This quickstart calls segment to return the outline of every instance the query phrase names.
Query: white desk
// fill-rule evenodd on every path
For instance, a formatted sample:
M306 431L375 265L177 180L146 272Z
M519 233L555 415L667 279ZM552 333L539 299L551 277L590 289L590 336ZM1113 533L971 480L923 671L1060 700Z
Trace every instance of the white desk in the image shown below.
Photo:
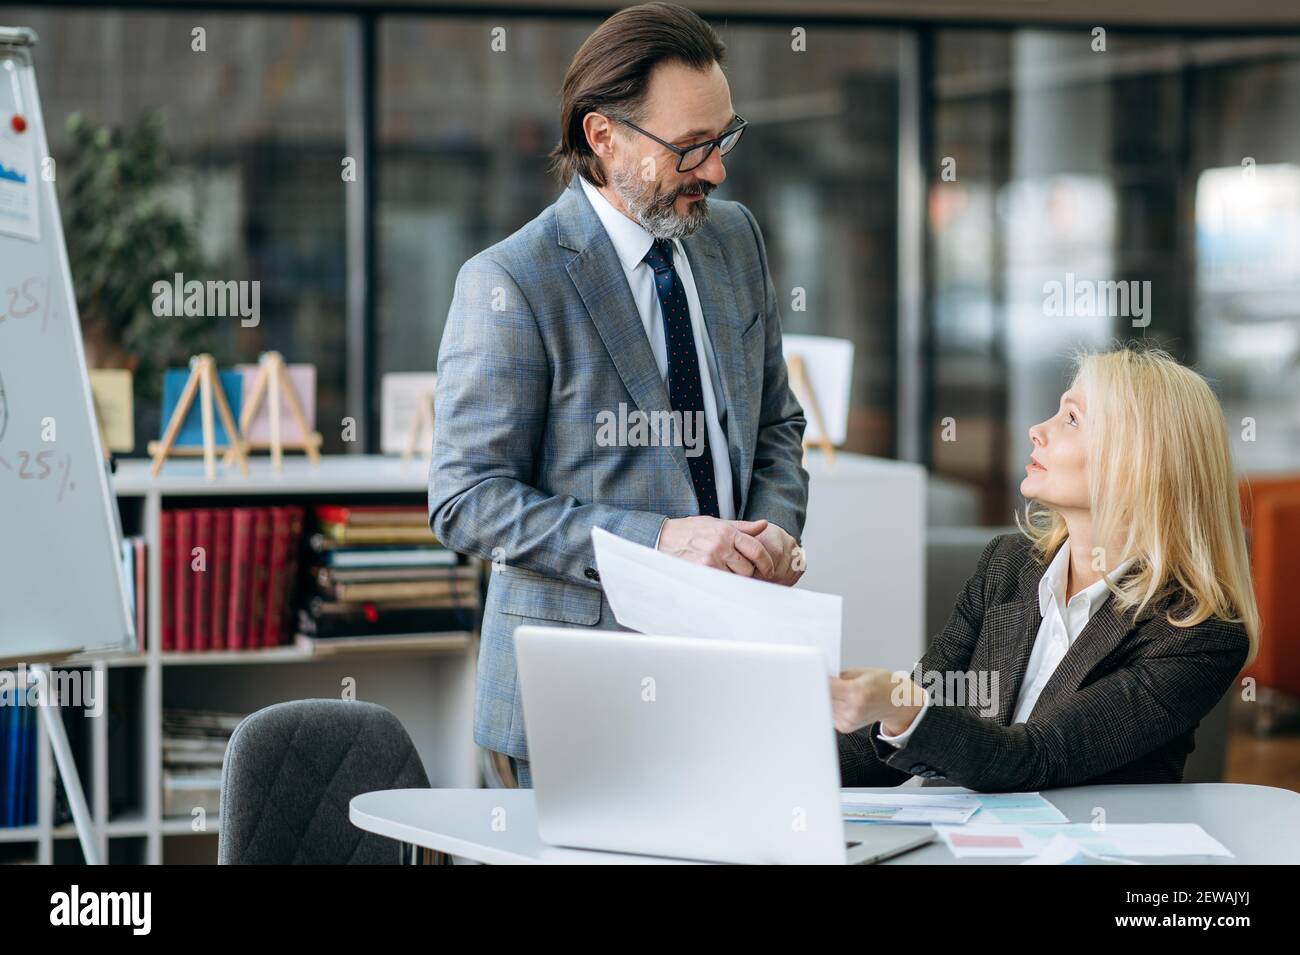
M680 864L681 860L560 848L544 845L538 837L533 790L408 789L372 792L355 797L350 804L349 820L358 827L437 854L451 854L487 864ZM1109 823L1196 822L1234 854L1234 860L1211 860L1244 864L1300 864L1300 793L1270 787L1226 784L1178 784L1080 787L1048 791L1043 794L1073 822L1092 822L1095 807L1104 808ZM883 864L991 864L1023 861L991 858L955 859L941 842L932 843ZM926 787L926 793L966 792L958 787ZM1167 861L1188 862L1190 856ZM890 789L864 789L884 793Z

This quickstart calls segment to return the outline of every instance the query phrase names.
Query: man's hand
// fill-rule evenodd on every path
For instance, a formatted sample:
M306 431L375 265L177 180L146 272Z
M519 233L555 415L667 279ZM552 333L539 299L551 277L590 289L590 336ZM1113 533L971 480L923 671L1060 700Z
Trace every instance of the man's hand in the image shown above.
M665 520L659 536L657 550L697 563L745 576L755 576L768 580L774 572L774 564L767 548L758 538L769 526L767 521L726 521L706 516Z
M786 586L793 586L803 574L805 567L804 561L798 558L800 551L794 538L778 526L769 522L756 522L768 524L756 537L766 550L771 558L774 569L773 576L764 579Z

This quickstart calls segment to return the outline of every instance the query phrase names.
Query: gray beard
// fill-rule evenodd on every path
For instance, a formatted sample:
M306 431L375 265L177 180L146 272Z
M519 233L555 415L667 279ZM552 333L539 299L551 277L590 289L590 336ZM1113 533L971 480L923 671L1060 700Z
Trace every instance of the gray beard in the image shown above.
M708 198L702 198L692 203L688 212L683 216L676 213L674 206L679 193L656 194L657 183L644 181L634 172L620 167L610 175L611 186L634 219L657 239L679 239L691 235L702 226L708 215ZM705 194L713 188L711 184L703 183L699 186Z

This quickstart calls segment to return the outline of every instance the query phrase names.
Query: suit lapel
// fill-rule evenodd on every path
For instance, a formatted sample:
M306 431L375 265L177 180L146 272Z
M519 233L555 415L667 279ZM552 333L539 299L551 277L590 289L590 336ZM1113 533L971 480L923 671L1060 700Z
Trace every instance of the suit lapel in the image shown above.
M630 396L643 413L671 410L670 400L614 247L575 175L556 205L557 244L578 253L565 266ZM736 516L743 515L748 481L743 479L752 464L753 447L748 439L751 394L740 346L740 319L734 298L720 283L719 276L727 274L724 253L707 226L683 241L718 368L726 406L728 455L740 497L736 501ZM669 449L689 484L692 480L684 448L676 444Z
M737 518L744 514L749 481L743 478L749 474L754 449L748 439L750 429L746 425L750 418L750 405L753 383L748 381L740 341L742 329L734 295L720 283L720 276L729 274L724 255L718 243L705 227L683 241L701 306L707 333L710 339L719 371L725 402L728 451L734 482L740 493L735 502Z
M671 410L670 400L621 265L611 241L575 176L557 203L556 214L558 244L577 253L566 268L624 384L637 407L646 414ZM668 448L689 484L691 475L684 447L672 445Z
M1029 555L1019 571L1015 598L986 611L986 629L990 637L990 668L999 675L997 720L1004 726L1010 725L1021 685L1024 679L1035 639L1042 620L1037 597L1037 585L1046 569Z
M1024 678L1037 631L1041 623L1041 617L1036 600L1017 599L993 608L986 614L986 625L990 638L990 669L999 675L997 720L1005 726L1010 724L1019 690Z

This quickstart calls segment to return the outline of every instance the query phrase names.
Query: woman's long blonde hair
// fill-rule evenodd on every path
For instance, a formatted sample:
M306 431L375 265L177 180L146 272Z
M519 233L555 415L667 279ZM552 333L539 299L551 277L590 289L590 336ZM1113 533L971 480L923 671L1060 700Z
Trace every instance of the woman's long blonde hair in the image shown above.
M1095 543L1122 540L1121 554L1104 556L1107 571L1134 557L1132 572L1109 585L1118 610L1138 613L1152 601L1172 592L1180 597L1168 613L1168 622L1184 628L1214 618L1243 623L1250 641L1249 664L1258 650L1260 624L1252 585L1239 496L1224 416L1206 381L1159 349L1127 347L1105 352L1086 352L1076 356L1076 383L1084 388L1091 439L1087 462L1090 505ZM1026 504L1023 530L1034 543L1039 559L1047 562L1069 535L1062 516L1048 507L1031 501Z

